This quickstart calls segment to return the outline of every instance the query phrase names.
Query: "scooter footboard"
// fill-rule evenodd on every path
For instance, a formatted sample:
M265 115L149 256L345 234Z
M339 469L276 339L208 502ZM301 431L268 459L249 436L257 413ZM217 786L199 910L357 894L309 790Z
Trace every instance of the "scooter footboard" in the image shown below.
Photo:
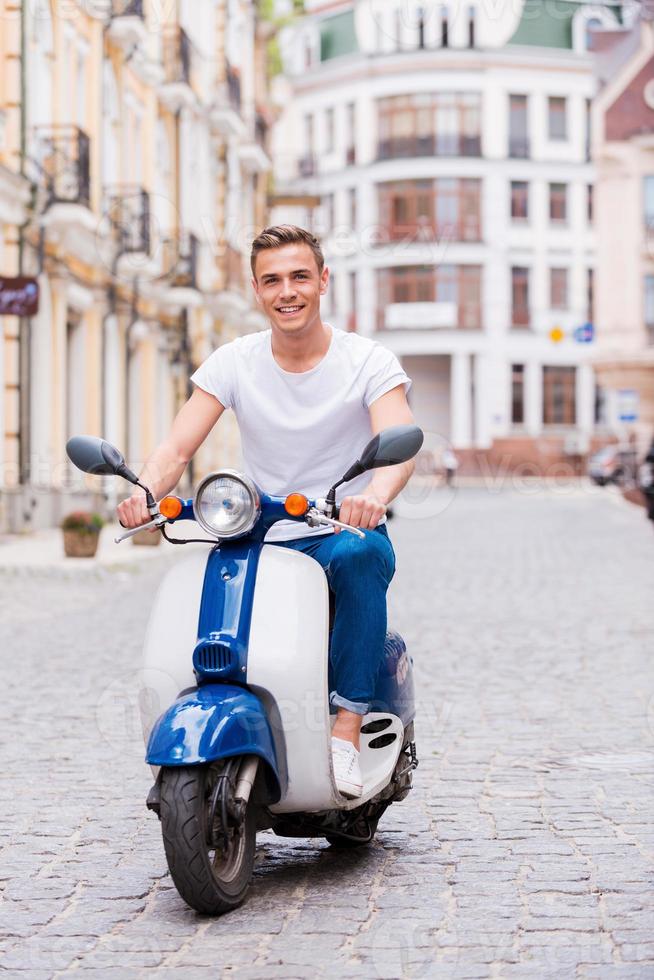
M269 802L276 802L281 798L282 789L271 729L263 705L256 695L244 688L225 684L212 684L197 688L179 697L159 718L152 729L147 747L146 762L156 766L178 766L199 765L239 755L257 755L264 761Z

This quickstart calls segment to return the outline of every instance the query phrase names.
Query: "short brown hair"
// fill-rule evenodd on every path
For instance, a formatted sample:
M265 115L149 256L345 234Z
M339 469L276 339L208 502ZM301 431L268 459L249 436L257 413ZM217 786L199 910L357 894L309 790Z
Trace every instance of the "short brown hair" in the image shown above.
M279 248L289 244L296 244L300 243L307 244L313 252L317 265L319 273L322 273L324 266L324 257L321 246L317 238L307 230L295 225L285 224L266 228L252 241L250 261L252 273L256 279L255 268L257 256L261 251Z

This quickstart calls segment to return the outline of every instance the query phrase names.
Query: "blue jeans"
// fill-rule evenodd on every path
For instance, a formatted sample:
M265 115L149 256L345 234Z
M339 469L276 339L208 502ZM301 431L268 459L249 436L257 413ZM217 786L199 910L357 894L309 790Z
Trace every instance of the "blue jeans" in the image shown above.
M297 539L275 544L303 552L318 561L325 571L329 586L335 597L335 616L330 648L330 702L337 707L342 707L359 714L366 714L374 696L376 681L382 662L387 625L386 593L395 570L395 555L384 524L372 530L366 530L364 540L348 532Z

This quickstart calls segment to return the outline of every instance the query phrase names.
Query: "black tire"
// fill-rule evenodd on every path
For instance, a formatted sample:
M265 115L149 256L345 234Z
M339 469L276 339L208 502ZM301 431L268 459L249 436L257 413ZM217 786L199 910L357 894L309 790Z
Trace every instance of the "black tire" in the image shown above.
M171 876L180 896L196 911L208 915L218 915L234 909L244 901L250 883L254 861L256 838L256 816L253 806L249 804L239 832L234 831L229 847L225 850L211 847L207 840L207 821L211 791L224 763L208 766L163 768L161 782L161 823L165 853Z

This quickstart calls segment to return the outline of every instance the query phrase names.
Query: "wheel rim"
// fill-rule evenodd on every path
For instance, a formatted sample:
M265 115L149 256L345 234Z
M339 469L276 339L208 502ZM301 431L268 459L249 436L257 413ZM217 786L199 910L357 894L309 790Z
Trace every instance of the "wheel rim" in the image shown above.
M246 844L245 815L239 820L230 815L228 805L229 799L219 800L214 810L213 826L209 827L211 804L218 780L223 780L221 794L227 794L233 798L234 783L232 778L238 767L238 760L229 760L220 767L213 766L209 768L205 785L203 822L205 827L205 839L209 864L215 877L223 884L231 882L238 876L245 853ZM223 816L226 812L228 817L226 830L223 826Z

